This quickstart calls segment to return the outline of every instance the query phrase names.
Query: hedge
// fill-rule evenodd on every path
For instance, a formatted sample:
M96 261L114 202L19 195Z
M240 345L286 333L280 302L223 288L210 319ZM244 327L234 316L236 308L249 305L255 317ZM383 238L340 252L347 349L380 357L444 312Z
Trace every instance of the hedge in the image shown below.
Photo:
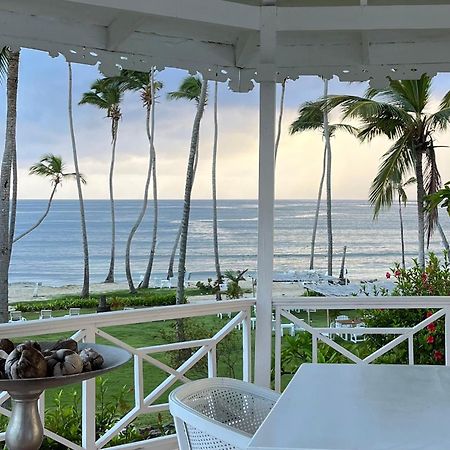
M71 308L75 308L96 309L98 305L98 296L86 299L76 298L62 298L40 301L21 302L13 304L15 308L23 312L38 312L43 309L59 310L63 310ZM116 309L126 307L138 306L145 307L164 306L175 305L176 295L174 291L173 292L155 293L143 295L115 296L107 297L107 304Z

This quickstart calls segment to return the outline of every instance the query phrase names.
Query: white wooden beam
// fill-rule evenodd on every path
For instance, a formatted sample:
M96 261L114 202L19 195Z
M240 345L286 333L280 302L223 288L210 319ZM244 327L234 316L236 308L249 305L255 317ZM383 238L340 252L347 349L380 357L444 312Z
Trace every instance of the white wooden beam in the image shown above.
M120 45L124 43L138 28L145 20L145 16L134 13L120 13L107 28L107 40L106 49L113 51L119 49Z
M259 42L259 38L258 33L254 32L247 32L243 33L239 36L235 46L235 63L237 67L242 67L247 64L252 55L254 55L257 51L257 47Z
M221 0L188 0L163 0L161 1L149 0L63 0L66 2L107 7L123 11L123 10L132 11L138 13L156 15L162 17L182 19L253 30L259 30L259 19L258 8L250 5L238 4Z
M278 23L277 27L279 31L343 31L386 30L416 30L439 29L449 29L450 5L429 5L366 6L313 7L288 7L278 8Z

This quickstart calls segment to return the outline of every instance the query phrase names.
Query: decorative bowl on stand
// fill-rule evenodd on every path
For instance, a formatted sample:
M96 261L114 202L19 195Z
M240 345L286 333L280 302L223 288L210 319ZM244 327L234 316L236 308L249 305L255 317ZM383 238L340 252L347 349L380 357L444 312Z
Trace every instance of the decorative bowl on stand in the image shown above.
M61 387L70 384L81 382L104 374L126 363L131 357L130 353L119 347L89 343L78 343L79 350L91 348L100 353L105 361L100 369L67 376L23 379L0 379L0 391L6 391L10 394L12 401L12 414L6 432L6 444L9 450L38 450L42 444L43 436L43 428L38 409L38 400L43 391L49 388Z

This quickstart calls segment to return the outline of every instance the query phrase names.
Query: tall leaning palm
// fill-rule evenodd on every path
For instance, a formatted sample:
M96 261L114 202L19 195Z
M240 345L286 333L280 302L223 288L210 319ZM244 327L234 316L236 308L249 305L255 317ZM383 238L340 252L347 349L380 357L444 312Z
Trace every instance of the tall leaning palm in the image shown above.
M36 175L50 179L52 187L53 185L46 209L43 214L35 224L27 230L14 238L13 242L16 242L35 230L46 218L50 210L54 196L58 187L62 184L63 180L68 178L72 178L76 179L76 173L69 173L65 172L65 165L61 157L53 154L46 154L41 158L39 162L31 166L29 172L32 175ZM81 174L81 180L85 185L86 181L85 178Z
M111 245L109 269L104 283L114 283L116 230L115 216L114 187L113 181L119 123L122 115L121 110L121 104L123 96L123 91L117 85L108 82L108 79L99 79L93 83L89 91L83 94L80 105L87 104L92 105L106 112L107 118L111 119L111 158L109 174L109 189L110 201L111 223Z
M331 194L331 139L337 131L344 131L356 135L357 131L354 126L343 124L328 124L328 113L324 113L319 102L307 102L300 106L296 120L290 126L290 134L294 134L309 131L321 131L324 139L324 144L322 170L319 186L311 241L311 248L309 269L314 269L315 251L315 247L319 215L323 188L326 175L327 177L327 207L328 263L328 275L332 275L333 244L332 233ZM327 93L327 82L325 79L324 86L324 92Z
M72 66L71 62L68 62L68 107L69 125L71 140L77 187L79 202L80 218L82 237L83 259L84 263L83 276L83 283L80 298L87 298L89 295L90 284L89 261L89 253L86 220L82 187L82 176L79 170L78 156L73 119L73 83Z
M178 270L178 279L176 297L176 303L181 304L185 302L184 293L184 281L185 281L187 242L189 223L191 198L199 143L200 126L206 103L208 86L207 81L198 76L188 76L182 82L178 90L168 94L168 98L172 100L178 100L182 99L195 102L197 106L193 126L186 175L184 201L181 225L180 244Z
M148 139L150 152L149 163L149 168L145 185L144 198L142 209L135 226L137 231L141 223L146 211L148 202L148 193L150 182L152 179L153 201L153 225L151 247L144 277L139 287L148 289L156 251L158 226L158 198L157 169L156 152L154 144L154 120L152 120L153 108L156 101L156 93L163 88L163 83L154 79L154 69L150 72L142 72L130 70L122 70L120 75L115 81L121 90L130 91L139 93L142 104L146 112L146 119L145 123L147 139ZM130 250L127 245L128 251L126 261L126 267L128 282L131 291L135 290L133 281L131 276L130 259Z
M7 76L6 90L7 108L5 134L5 145L1 163L0 182L1 187L0 198L0 321L7 322L8 318L8 308L9 270L12 246L15 224L15 216L17 192L16 137L17 109L17 99L19 68L20 51L11 51L8 47L4 47L0 53L0 72L1 76Z
M450 122L450 91L444 96L437 111L431 113L432 78L423 74L419 80L391 80L388 88L380 90L369 88L363 97L355 96L332 96L321 102L323 107L330 108L341 107L345 118L360 119L361 125L358 136L363 141L369 141L378 136L384 136L394 142L384 155L377 174L370 189L370 198L376 198L395 173L399 173L404 178L412 174L416 179L418 231L418 262L423 268L425 263L425 234L427 229L431 233L436 223L436 214L426 214L424 206L424 197L440 188L440 177L435 158L434 136L436 132L446 130Z

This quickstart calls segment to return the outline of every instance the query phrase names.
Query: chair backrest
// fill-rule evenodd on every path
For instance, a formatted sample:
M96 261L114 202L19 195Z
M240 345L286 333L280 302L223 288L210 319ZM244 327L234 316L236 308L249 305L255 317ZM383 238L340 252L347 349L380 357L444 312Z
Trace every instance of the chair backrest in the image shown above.
M23 319L21 311L11 311L10 314L10 320L13 321L21 321Z
M72 316L76 316L80 315L80 312L81 308L69 308L69 315Z
M43 319L52 318L52 310L41 310L40 314L40 318Z
M252 436L259 427L279 397L277 393L245 382L224 378L213 378L191 382L178 388L171 393L169 399L170 410L175 419L180 450L200 450L213 449L224 450L243 449L247 447Z

